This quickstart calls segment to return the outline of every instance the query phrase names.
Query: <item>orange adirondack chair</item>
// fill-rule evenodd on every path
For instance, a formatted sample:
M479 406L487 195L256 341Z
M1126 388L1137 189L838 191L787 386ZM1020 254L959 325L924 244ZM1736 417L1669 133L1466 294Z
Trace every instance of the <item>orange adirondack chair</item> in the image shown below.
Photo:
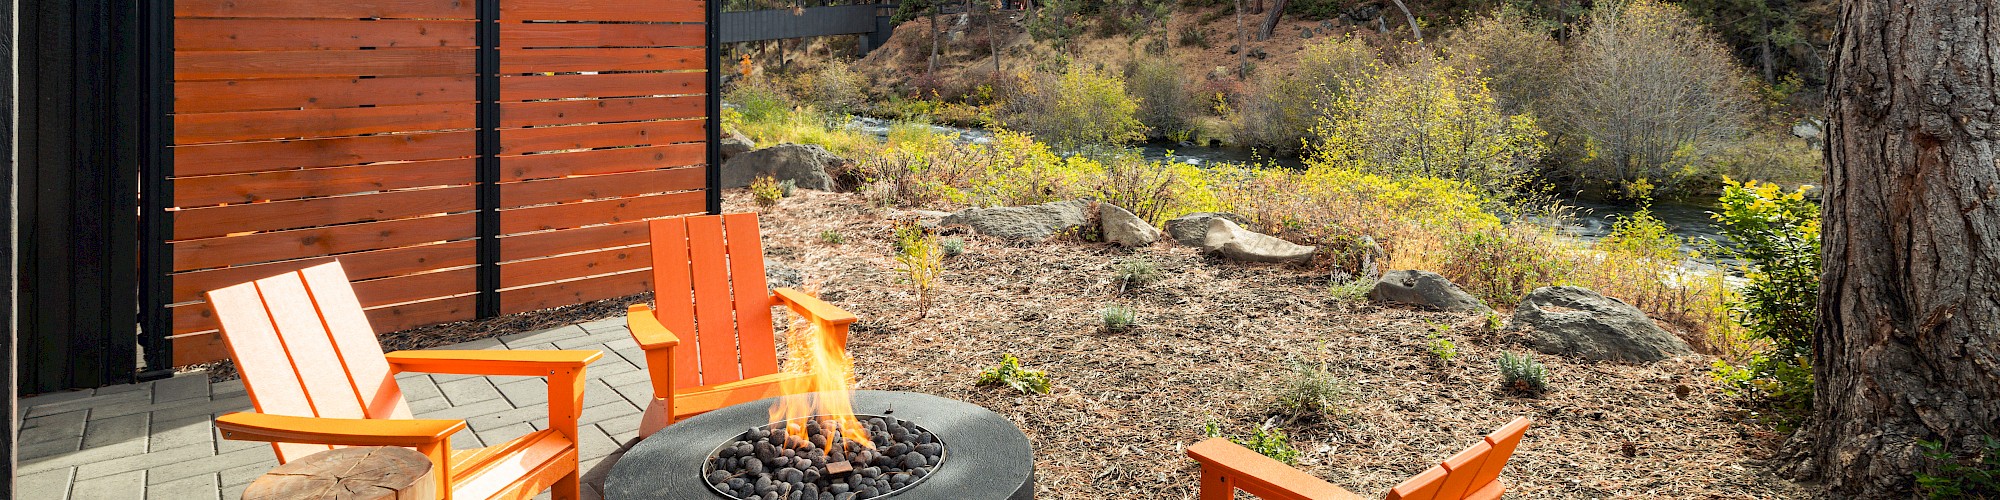
M336 261L206 293L218 316L224 336L256 411L225 414L215 420L225 439L272 442L281 463L336 446L399 446L415 448L430 458L444 499L527 499L548 488L558 500L579 497L577 422L583 399L585 366L603 356L600 351L405 351L384 354L341 266ZM467 425L461 420L414 419L392 374L407 371L435 373L548 377L550 418L546 429L488 448L452 451L448 437Z
M1210 438L1189 447L1185 452L1201 464L1201 480L1199 494L1200 500L1231 500L1238 489L1259 497L1274 500L1362 500L1361 496L1221 438ZM1386 498L1390 500L1488 500L1500 498L1506 487L1498 475L1518 446L1531 421L1525 418L1517 418L1460 453L1391 489Z
M652 221L649 226L657 310L642 303L629 306L628 327L645 354L655 399L645 411L639 431L641 438L681 419L730 405L781 395L787 382L810 388L810 376L779 371L771 308L784 305L830 335L844 351L849 325L857 320L853 315L796 289L767 289L757 218L754 213L671 218Z

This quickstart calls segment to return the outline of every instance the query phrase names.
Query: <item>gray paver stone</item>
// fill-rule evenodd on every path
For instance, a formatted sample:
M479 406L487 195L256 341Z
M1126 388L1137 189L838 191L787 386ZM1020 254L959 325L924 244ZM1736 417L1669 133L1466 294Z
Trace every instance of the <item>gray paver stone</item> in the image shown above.
M406 400L411 401L442 396L442 392L428 374L405 374L396 378Z
M501 394L494 386L493 382L485 377L475 377L438 384L439 388L443 394L454 406L492 399L500 398Z
M77 438L83 435L88 410L77 410L51 415L23 420L17 442L24 444L36 443L59 439Z
M163 450L199 444L206 445L213 445L216 434L210 417L206 415L171 421L161 420L154 421L151 426L149 449L156 450Z
M470 427L459 430L448 439L451 445L454 450L459 450L481 448L486 446L479 438Z
M71 488L71 481L74 471L68 467L38 473L22 475L15 478L14 488L21 492L33 492L37 495L45 495L50 500L65 500Z
M137 499L144 498L144 470L133 470L110 476L75 481L72 491L72 498L95 500Z
M150 393L141 391L128 391L105 394L101 388L98 394L87 398L83 398L35 406L29 409L26 417L31 418L67 412L82 409L93 409L123 403L139 401L150 401Z
M141 471L155 467L181 462L204 461L215 456L213 446L195 445L171 449L135 453L110 459L78 464L77 471L78 481L115 475L129 471Z
M244 394L238 394L231 396L225 396L221 398L154 410L152 414L155 421L176 421L196 417L213 417L213 415L254 410L254 405L248 396Z
M158 484L203 475L213 476L223 470L238 467L256 465L272 469L279 465L273 450L269 446L225 453L208 458L159 465L149 469L148 484Z
M155 403L160 403L198 397L205 397L209 395L208 378L206 372L193 372L181 374L171 378L156 381L153 390Z
M498 337L501 341L510 347L517 348L524 345L552 343L557 340L585 336L588 332L576 325L568 325L561 327Z
M144 442L148 434L150 415L143 413L136 413L88 422L82 444L85 449L103 447L134 440Z
M217 475L213 472L166 482L154 484L148 488L147 496L152 499L193 500L219 500L220 492L217 482Z

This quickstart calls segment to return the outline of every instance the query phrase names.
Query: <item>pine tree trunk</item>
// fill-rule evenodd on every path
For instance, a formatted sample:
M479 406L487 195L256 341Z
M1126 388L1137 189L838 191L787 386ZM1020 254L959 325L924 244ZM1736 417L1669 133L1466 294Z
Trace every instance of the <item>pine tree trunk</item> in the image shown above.
M1987 0L1848 0L1841 6L1841 32L1836 41L1829 90L1828 170L1823 210L1823 276L1819 332L1814 340L1816 389L1814 422L1794 442L1813 454L1796 472L1834 498L1911 498L1915 473L1925 471L1915 440L1942 440L1958 448L1977 435L2000 435L2000 155L2000 7Z

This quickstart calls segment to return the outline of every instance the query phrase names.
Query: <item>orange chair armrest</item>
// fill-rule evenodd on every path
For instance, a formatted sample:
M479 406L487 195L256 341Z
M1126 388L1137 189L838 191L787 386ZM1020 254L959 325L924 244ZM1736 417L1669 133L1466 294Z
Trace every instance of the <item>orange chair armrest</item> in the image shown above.
M1330 500L1359 500L1363 498L1347 490L1222 438L1211 438L1187 447L1186 454L1206 468L1214 468L1231 478L1242 490L1271 499Z
M452 434L467 427L463 420L415 419L358 419L303 417L242 412L235 412L216 417L215 423L225 439L270 442L283 442L353 446L389 446L418 447L447 441Z
M857 317L831 304L798 290L787 288L778 288L773 291L778 300L796 312L811 319L835 326L846 326L857 321Z
M475 375L528 376L547 376L551 371L582 368L602 357L603 352L595 350L530 350L508 351L484 350L411 350L392 352L385 355L389 363L399 371Z
M679 339L659 320L652 308L644 304L633 304L628 308L627 323L636 343L644 350L650 350L675 347L680 343Z

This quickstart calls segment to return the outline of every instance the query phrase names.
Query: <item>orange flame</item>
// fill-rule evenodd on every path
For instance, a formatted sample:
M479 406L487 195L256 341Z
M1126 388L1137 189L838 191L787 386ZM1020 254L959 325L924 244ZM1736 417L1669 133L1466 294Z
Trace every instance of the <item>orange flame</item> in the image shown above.
M786 433L804 443L811 439L804 425L806 418L818 415L820 425L831 425L838 434L867 448L873 448L873 443L865 427L855 418L852 405L852 390L854 375L852 359L827 327L793 314L793 320L786 334L787 356L786 371L800 376L787 378L780 384L783 395L768 411L772 423L786 422ZM833 443L820 442L821 449L833 450ZM835 432L822 432L823 439L830 441Z

